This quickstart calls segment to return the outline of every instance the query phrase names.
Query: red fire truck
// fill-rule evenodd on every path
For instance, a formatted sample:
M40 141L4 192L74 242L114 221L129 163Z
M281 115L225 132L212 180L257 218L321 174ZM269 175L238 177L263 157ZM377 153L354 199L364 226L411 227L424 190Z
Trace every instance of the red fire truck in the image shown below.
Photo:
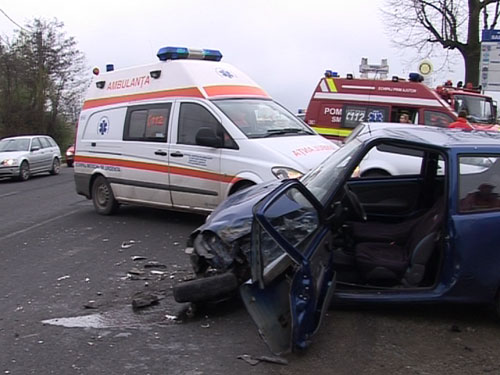
M496 104L491 97L484 95L478 90L468 86L464 87L459 83L455 88L450 81L434 90L423 83L423 77L417 73L411 73L408 80L394 76L390 79L380 79L354 78L351 73L342 79L337 73L327 70L324 77L320 80L313 94L306 111L305 121L317 131L328 138L343 139L361 122L399 122L401 114L408 114L411 123L447 127L450 123L455 121L459 112L464 109L468 115L467 120L475 129L492 130L497 130L496 119Z

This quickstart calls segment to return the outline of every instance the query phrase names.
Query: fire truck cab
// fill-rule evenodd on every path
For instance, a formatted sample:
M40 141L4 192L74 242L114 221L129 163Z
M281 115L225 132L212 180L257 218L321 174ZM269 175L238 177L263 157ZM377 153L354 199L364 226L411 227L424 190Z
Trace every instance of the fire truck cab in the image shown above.
M422 82L424 77L417 73L411 73L408 80L395 76L387 80L388 66L384 59L383 64L367 66L366 62L360 66L361 78L355 78L352 73L342 78L335 72L327 70L316 87L306 111L305 122L325 137L342 140L361 122L399 122L404 114L409 123L445 127L456 120L461 109L467 111L469 123L475 128L484 129L496 129L496 106L491 98L470 87L453 87L450 81L434 90ZM367 77L366 71L376 72L379 79Z

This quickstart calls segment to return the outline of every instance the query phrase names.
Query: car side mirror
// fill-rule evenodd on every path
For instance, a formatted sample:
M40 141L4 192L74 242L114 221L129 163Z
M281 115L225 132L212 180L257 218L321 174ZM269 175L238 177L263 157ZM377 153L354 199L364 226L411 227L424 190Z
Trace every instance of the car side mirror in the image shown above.
M37 151L41 149L40 148L39 146L32 146L31 148L31 152Z
M206 127L201 127L196 134L195 140L197 145L205 146L209 147L218 148L222 146L222 142L221 138L217 136L212 128Z

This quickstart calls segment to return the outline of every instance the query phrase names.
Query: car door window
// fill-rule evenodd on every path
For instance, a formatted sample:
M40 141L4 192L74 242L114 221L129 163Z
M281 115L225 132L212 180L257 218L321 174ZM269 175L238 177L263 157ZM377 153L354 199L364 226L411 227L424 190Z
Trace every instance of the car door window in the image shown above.
M42 146L42 148L50 148L51 146L47 139L42 137L40 138L39 139Z
M42 148L42 146L39 140L39 138L35 138L32 140L31 149L31 150L40 149Z
M459 157L459 213L468 213L486 211L500 211L500 159L499 155L463 155Z
M197 145L196 140L196 133L202 128L208 128L212 130L216 136L223 140L223 147L230 148L234 148L234 142L216 118L204 107L196 103L182 103L180 109L178 133L178 144Z

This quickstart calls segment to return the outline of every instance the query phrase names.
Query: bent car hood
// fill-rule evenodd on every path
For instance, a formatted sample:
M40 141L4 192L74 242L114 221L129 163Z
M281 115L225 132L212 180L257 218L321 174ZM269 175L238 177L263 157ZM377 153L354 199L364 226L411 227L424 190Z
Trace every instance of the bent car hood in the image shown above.
M266 183L259 184L234 194L230 196L219 205L208 217L205 223L201 226L191 235L193 239L197 233L205 231L211 231L215 233L220 237L222 241L229 244L235 240L244 236L251 232L251 228L253 216L252 210L254 205L283 182L280 180L273 180Z
M270 153L279 154L284 160L289 160L301 167L300 171L304 173L315 167L340 147L320 135L304 135L302 136L287 136L253 139L252 141L259 143L259 147L263 147L268 149ZM284 167L293 166L284 164Z

